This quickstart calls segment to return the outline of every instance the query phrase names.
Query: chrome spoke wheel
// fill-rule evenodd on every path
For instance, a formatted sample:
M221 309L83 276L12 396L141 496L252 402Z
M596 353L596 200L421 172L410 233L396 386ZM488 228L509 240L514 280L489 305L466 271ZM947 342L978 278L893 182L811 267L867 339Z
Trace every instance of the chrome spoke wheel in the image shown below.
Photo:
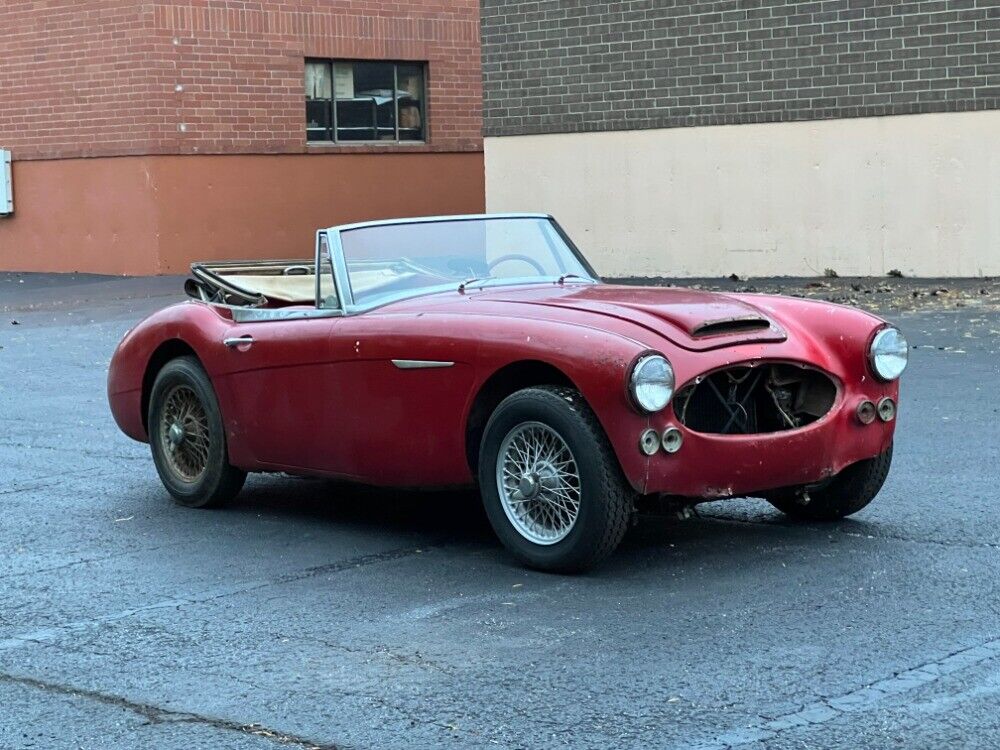
M177 385L167 393L161 413L159 428L159 437L168 468L182 481L192 483L198 481L208 466L210 447L208 417L204 407L194 390L186 385Z
M518 533L531 542L540 545L552 545L561 541L571 532L578 518L581 498L581 481L575 457L567 444L555 430L540 422L526 422L517 426L508 433L501 444L497 460L496 479L502 506L507 517Z

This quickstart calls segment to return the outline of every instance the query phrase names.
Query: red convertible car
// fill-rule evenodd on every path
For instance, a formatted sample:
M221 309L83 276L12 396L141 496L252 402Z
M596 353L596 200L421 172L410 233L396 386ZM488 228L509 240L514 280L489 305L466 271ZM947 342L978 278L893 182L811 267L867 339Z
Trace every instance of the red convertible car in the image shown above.
M741 496L763 497L789 516L813 521L838 519L864 508L878 493L890 468L900 375L907 365L908 346L900 331L872 315L848 307L784 297L603 284L559 225L548 215L519 214L425 218L346 225L318 231L314 257L310 261L195 264L186 288L193 300L157 312L125 335L110 364L109 397L115 420L128 436L147 443L166 489L182 506L207 507L234 498L250 471L342 478L385 487L432 488L478 485L492 526L506 547L523 562L539 568L564 571L586 569L616 548L644 498L688 504Z

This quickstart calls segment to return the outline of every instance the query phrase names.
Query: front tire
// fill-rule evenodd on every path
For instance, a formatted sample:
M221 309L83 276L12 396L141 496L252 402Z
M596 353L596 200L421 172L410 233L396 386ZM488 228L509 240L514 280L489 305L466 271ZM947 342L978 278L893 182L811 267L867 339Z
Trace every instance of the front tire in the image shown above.
M162 482L177 503L186 507L203 508L218 506L234 498L242 489L247 474L229 464L223 421L211 380L195 357L181 357L168 362L158 373L151 392L148 415L149 439L154 462Z
M612 552L622 540L634 510L635 494L621 473L620 466L595 415L578 392L566 387L537 387L519 391L500 403L486 426L480 452L479 481L485 508L493 529L506 548L528 566L547 571L576 572L592 567Z
M809 521L837 521L860 511L872 502L881 489L887 477L892 462L893 448L891 444L886 451L876 457L858 462L847 467L823 488L809 493L809 503L803 504L799 492L781 491L771 494L766 499L775 507L793 519Z

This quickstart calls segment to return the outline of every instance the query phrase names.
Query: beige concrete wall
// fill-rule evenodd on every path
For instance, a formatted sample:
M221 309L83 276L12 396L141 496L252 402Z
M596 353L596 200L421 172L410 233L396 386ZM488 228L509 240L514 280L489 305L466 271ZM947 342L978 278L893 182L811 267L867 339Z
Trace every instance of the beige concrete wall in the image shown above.
M915 276L963 276L1000 275L1000 111L988 111L770 124L492 138L486 140L487 202L488 211L545 211L557 216L603 275L721 276L726 275L816 275L831 267L842 275L881 275L894 268Z

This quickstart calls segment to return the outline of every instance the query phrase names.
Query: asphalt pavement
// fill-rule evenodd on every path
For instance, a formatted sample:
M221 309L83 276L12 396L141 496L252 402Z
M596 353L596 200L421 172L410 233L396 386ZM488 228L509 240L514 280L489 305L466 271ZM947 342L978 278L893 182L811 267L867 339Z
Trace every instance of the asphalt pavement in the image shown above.
M179 280L0 275L0 749L157 748L686 748L994 748L1000 746L1000 510L1000 313L979 305L925 307L896 317L915 346L903 388L895 464L881 496L854 519L832 525L790 523L760 500L706 504L692 521L644 517L609 562L590 574L568 578L519 568L493 538L475 494L390 492L280 476L252 477L238 502L220 511L176 508L161 487L146 447L119 434L106 407L107 362L120 336L142 316L181 297Z

